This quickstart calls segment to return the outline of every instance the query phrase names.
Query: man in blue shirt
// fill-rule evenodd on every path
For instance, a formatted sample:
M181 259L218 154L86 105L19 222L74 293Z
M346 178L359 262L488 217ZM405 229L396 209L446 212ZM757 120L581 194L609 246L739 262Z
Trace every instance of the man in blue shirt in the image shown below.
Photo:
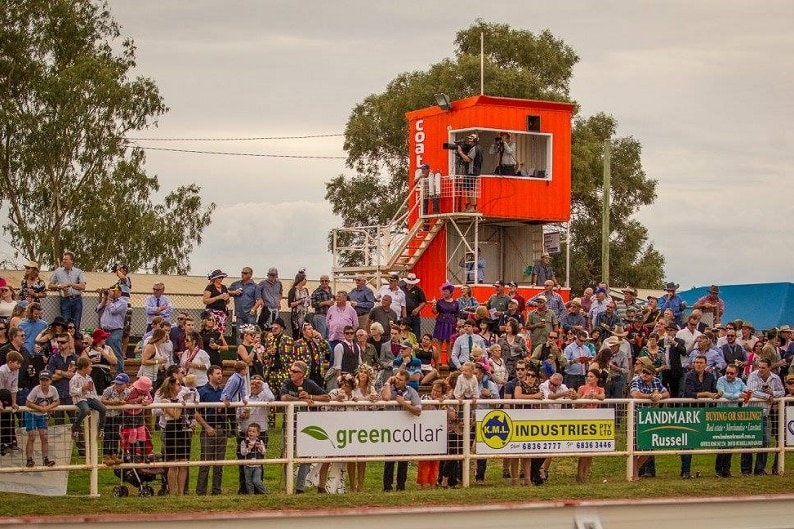
M41 305L37 302L31 302L26 309L26 318L20 321L19 328L23 330L25 334L25 340L23 343L24 347L32 354L41 355L41 346L37 351L35 347L35 339L40 333L48 327L48 323L40 318L43 311Z
M227 443L226 430L226 410L222 408L202 408L201 413L197 414L197 419L202 428L200 439L201 443L201 461L207 461L226 460L226 447ZM201 403L221 403L223 390L222 381L223 377L221 367L212 365L207 371L208 383L198 389ZM196 490L196 495L206 495L208 486L209 466L201 466L199 469ZM211 494L216 495L221 494L223 466L215 465L213 471Z
M144 307L147 321L147 332L151 331L151 322L155 316L160 316L166 321L171 323L171 318L174 308L173 304L168 297L164 295L164 285L161 281L152 286L153 294L147 297L144 303Z
M105 343L113 350L116 357L116 374L124 373L124 353L122 350L122 342L124 322L128 307L128 303L126 299L121 296L121 289L117 284L106 291L102 300L96 309L100 317L100 327L105 331L111 334Z
M348 297L350 304L355 310L358 317L359 328L367 328L367 317L369 313L375 306L375 299L373 291L367 287L365 277L360 275L355 278L356 287L348 293Z
M746 385L742 379L738 376L739 367L733 364L729 364L725 369L725 374L717 380L717 392L720 398L726 399L731 402L728 406L738 406L738 401L744 398L744 394L747 389ZM717 477L722 477L726 478L731 476L731 465L732 453L718 453L715 462L715 472Z
M678 326L682 327L682 321L681 317L683 311L687 305L680 296L676 294L676 290L681 286L672 282L668 282L665 287L666 295L658 298L658 308L662 314L668 307L673 312L674 318Z
M257 310L263 301L257 299L258 288L252 277L253 272L251 267L243 267L241 271L241 279L233 282L229 287L229 295L234 298L234 307L238 337L239 339L239 330L242 325L248 324L252 325L256 324Z

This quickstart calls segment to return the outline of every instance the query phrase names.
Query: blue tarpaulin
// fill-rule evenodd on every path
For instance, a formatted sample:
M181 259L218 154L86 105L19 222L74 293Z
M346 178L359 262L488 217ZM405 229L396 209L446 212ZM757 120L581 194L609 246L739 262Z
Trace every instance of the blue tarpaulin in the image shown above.
M718 285L720 290L719 297L725 302L725 313L721 320L723 324L729 321L740 319L751 322L756 330L765 330L780 326L784 324L794 325L794 283L775 283L748 284L738 285ZM690 309L698 299L708 294L709 286L705 286L678 293L687 304Z

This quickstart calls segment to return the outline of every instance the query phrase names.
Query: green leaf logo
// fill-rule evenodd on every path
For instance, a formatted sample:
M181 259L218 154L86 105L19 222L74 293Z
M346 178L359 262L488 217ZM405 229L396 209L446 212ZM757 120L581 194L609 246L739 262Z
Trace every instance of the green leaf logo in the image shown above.
M333 442L329 437L326 431L322 428L318 426L308 426L301 430L301 432L317 440L328 440L332 445L332 447L336 448Z

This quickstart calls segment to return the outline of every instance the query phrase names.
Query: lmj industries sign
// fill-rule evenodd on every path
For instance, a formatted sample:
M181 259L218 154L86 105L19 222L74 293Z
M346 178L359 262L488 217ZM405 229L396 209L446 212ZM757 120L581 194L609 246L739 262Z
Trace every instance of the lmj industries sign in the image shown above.
M741 448L761 447L763 443L763 410L759 407L649 408L643 407L638 410L636 430L638 450L694 449Z

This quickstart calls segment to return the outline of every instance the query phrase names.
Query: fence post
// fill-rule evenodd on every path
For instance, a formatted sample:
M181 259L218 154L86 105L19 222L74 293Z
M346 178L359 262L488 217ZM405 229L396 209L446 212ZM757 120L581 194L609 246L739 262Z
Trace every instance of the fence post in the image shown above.
M635 440L636 430L635 421L636 417L635 412L635 403L632 399L627 402L626 417L626 433L627 453L628 455L626 467L626 478L629 482L633 479L634 473Z
M785 398L781 398L777 400L778 411L777 438L778 460L777 469L776 469L779 475L783 475L785 470L785 458L786 454L785 447L785 442L787 430Z
M295 404L292 402L288 402L284 418L285 440L285 457L288 459L285 467L285 490L288 495L294 494L294 451L295 429Z
M471 453L472 438L471 440L472 425L471 402L470 400L465 400L463 404L463 416L464 420L463 439L463 453L462 487L467 489L470 485Z
M86 462L91 465L89 481L89 495L95 497L99 497L98 486L98 433L97 429L98 425L98 412L92 410L88 416L86 422L87 429L85 452L86 458Z

